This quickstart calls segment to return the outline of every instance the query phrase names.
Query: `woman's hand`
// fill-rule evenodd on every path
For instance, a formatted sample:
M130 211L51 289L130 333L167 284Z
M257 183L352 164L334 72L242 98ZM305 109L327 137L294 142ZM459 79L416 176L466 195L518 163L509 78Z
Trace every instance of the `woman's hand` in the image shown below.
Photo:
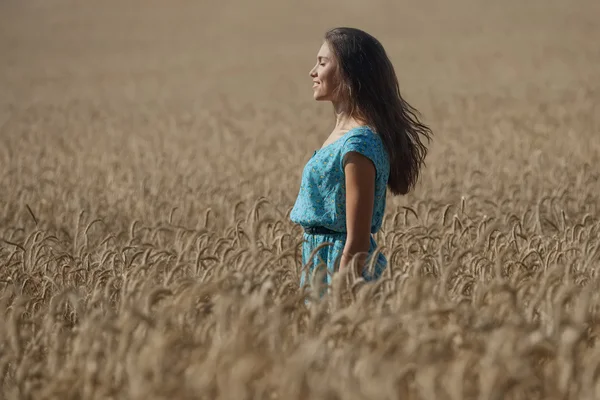
M340 265L340 269L344 269L350 267L355 263L355 271L358 276L361 276L366 265L366 261L368 254L369 247L367 244L366 250L354 251L356 250L351 250L352 246L348 246L347 243L342 254ZM356 256L356 261L353 261L355 254Z

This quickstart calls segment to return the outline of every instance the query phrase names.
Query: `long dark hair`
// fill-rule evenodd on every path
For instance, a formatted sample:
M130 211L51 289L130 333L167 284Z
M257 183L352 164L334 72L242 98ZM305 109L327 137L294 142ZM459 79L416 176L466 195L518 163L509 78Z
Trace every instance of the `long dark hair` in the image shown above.
M404 100L400 94L399 83L392 64L380 42L376 38L361 30L353 28L340 27L329 30L325 35L325 39L337 61L340 84L335 90L349 102L351 115L369 124L381 137L388 153L390 164L389 189L395 195L408 193L415 185L428 150L421 140L421 136L431 142L432 130L419 120L419 112Z

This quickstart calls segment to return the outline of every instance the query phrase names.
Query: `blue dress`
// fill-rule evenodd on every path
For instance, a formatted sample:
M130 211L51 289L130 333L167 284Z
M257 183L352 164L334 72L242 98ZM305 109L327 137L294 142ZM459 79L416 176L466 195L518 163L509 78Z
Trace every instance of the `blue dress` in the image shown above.
M323 227L336 232L331 234L303 234L302 260L303 266L309 263L311 254L316 247L326 242L333 244L321 248L314 256L308 272L311 275L317 265L324 263L328 271L324 281L330 286L333 273L338 270L342 252L346 242L346 208L345 175L343 165L344 156L349 152L357 152L369 158L376 168L376 175L374 205L371 227L372 234L378 232L382 223L386 202L386 189L390 172L389 158L382 139L367 126L361 126L352 129L334 142L316 151L304 167L299 193L290 215L292 221L304 227ZM368 281L378 278L388 264L384 254L379 253L373 272L363 268L363 277ZM375 250L377 244L371 234L369 255ZM303 272L300 283L301 287L306 282L307 276ZM371 257L366 260L368 266Z

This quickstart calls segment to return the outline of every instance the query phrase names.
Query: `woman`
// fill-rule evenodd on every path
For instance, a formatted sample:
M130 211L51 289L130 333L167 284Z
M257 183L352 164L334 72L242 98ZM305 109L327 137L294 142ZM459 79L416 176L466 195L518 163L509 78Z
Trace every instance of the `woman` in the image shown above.
M394 69L379 41L365 32L351 28L336 28L327 32L323 43L317 55L317 63L310 72L313 82L314 98L319 101L331 101L336 117L335 127L320 149L316 150L304 168L299 193L290 216L291 220L304 228L302 259L304 265L311 264L309 273L324 262L328 271L325 282L330 285L331 277L338 267L343 269L351 265L353 257L357 256L358 273L368 281L380 277L387 264L385 256L379 252L372 272L366 268L377 245L372 235L380 229L385 209L387 188L395 195L408 193L414 186L428 150L421 141L421 136L430 141L432 131L419 121L416 110L401 97ZM304 285L307 277L303 272L300 285Z

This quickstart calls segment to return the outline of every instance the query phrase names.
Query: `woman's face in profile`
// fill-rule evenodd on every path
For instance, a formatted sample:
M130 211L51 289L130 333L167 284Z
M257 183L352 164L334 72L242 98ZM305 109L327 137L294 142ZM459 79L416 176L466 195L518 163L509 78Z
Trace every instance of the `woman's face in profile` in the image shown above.
M334 92L338 82L337 75L337 63L327 43L325 41L317 53L317 63L310 72L310 75L313 79L313 96L315 100L322 101L332 101Z

